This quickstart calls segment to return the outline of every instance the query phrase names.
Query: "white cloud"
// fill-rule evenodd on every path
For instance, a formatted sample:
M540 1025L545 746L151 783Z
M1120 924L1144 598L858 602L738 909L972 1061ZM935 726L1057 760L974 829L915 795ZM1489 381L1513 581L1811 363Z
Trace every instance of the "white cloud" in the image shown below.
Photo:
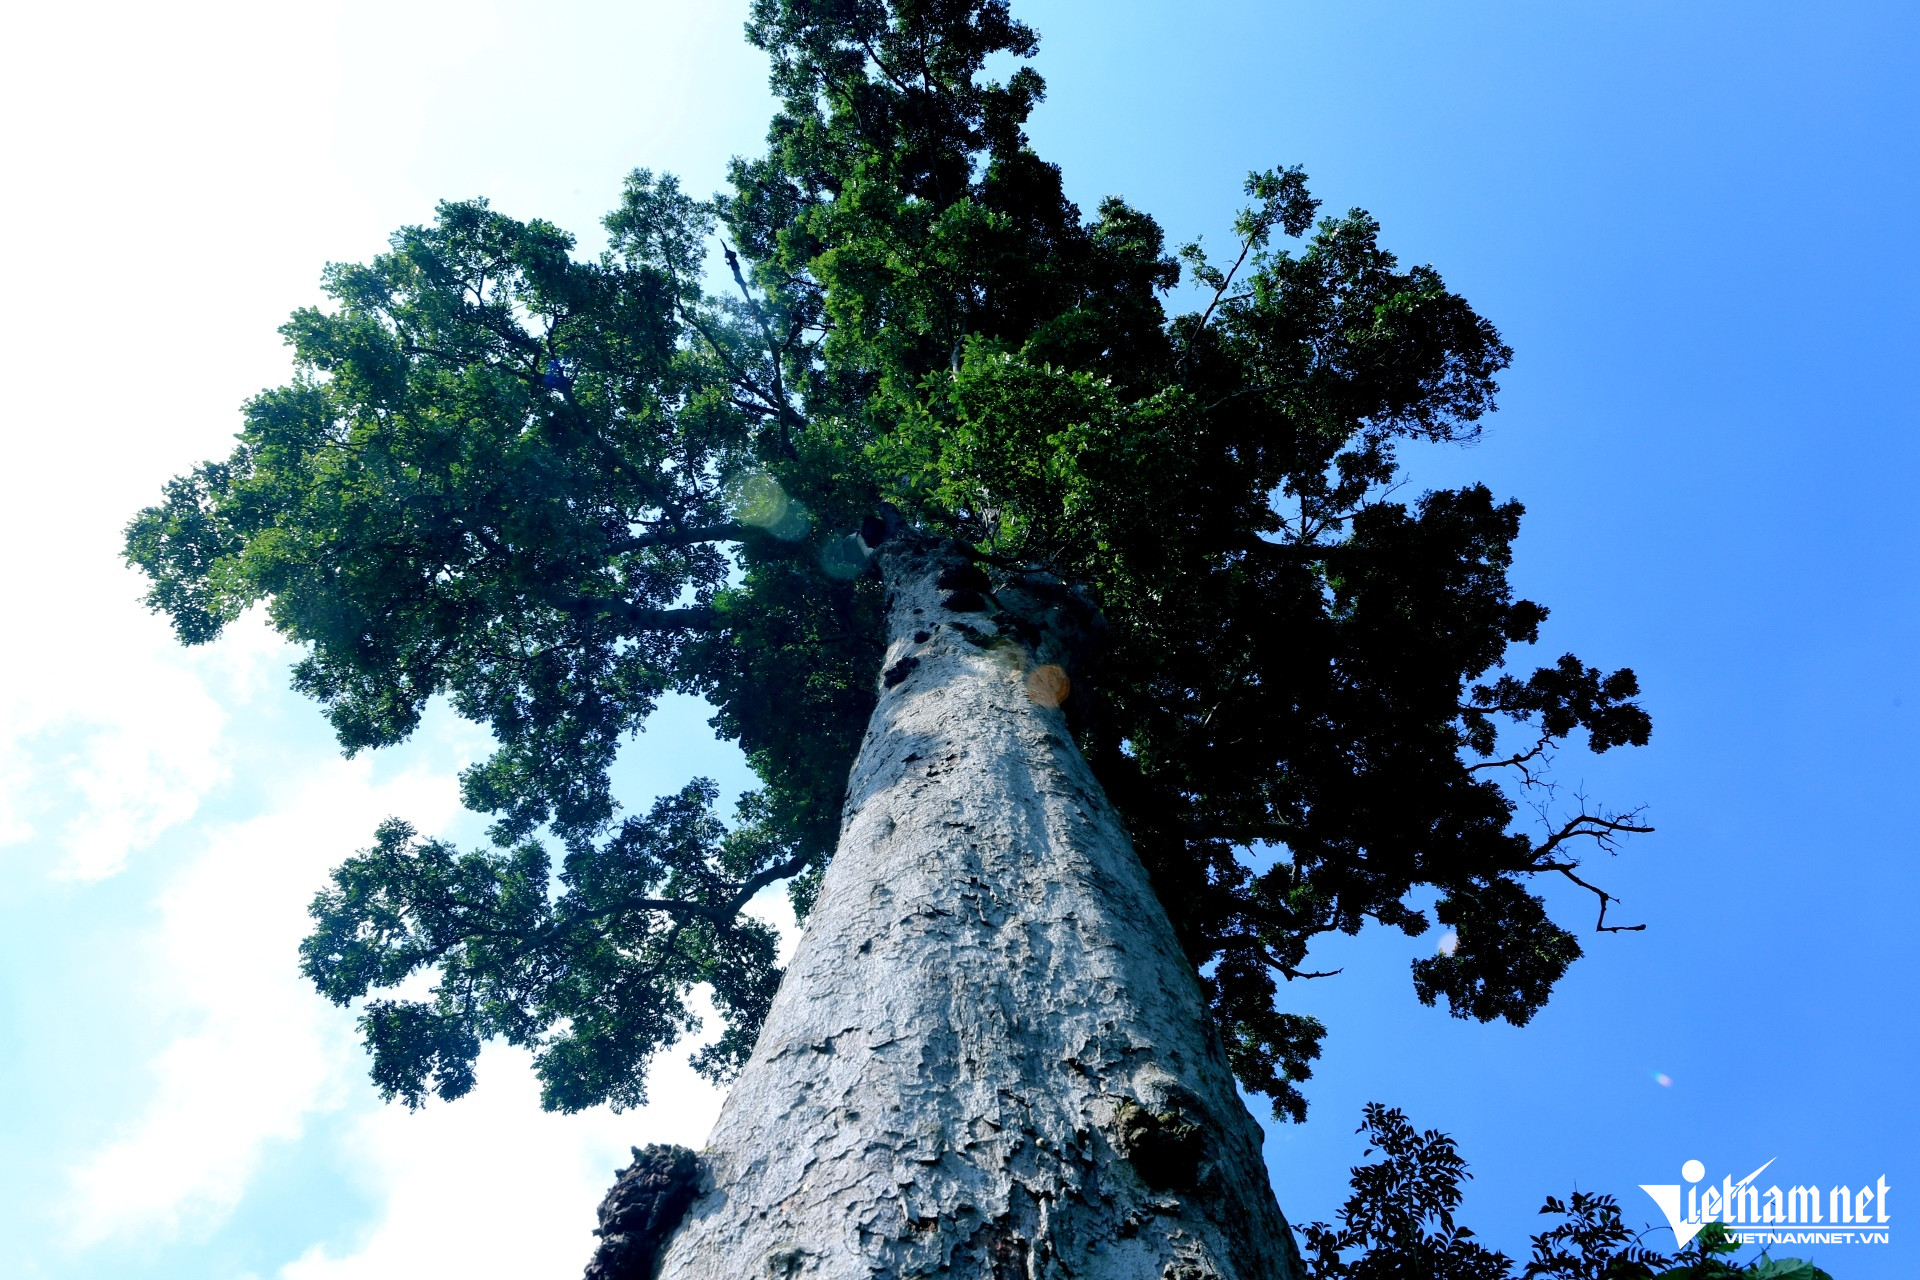
M193 816L211 791L231 776L233 743L228 732L231 714L255 709L270 685L282 682L290 649L256 616L243 619L215 647L183 652L160 621L137 613L129 574L103 572L93 606L79 605L63 612L63 624L55 634L27 629L0 637L0 663L24 676L0 687L0 846L26 844L54 852L40 866L57 879L91 881L117 874L132 855Z
M12 306L0 309L0 374L12 390L0 412L7 467L0 479L0 593L11 605L0 649L0 844L31 843L41 869L84 882L117 873L130 856L191 816L228 771L222 750L224 680L260 646L245 637L189 655L137 604L144 584L119 563L121 528L169 476L226 449L245 395L284 376L287 360L275 327L291 307L314 297L317 272L352 203L307 151L330 149L340 77L337 12L219 0L164 6L87 2L10 10L8 74L0 77L0 105L13 125L0 138L0 165L27 195L0 205L0 233L13 248Z
M311 1114L344 1106L350 1082L364 1070L353 1042L350 1017L323 1002L297 972L296 943L307 930L306 904L343 853L365 843L374 825L389 813L404 812L430 829L446 820L457 805L451 778L410 773L376 786L369 761L317 761L299 790L266 816L213 829L202 852L172 881L160 899L161 920L145 984L156 1011L188 1025L152 1062L156 1090L143 1115L120 1137L76 1169L69 1221L82 1244L133 1230L170 1235L215 1224L239 1201L269 1144L300 1138Z
M726 155L753 145L764 120L763 61L739 42L740 7L458 4L446 0L277 6L210 0L170 6L87 0L19 9L0 101L15 126L0 136L0 165L31 195L0 207L16 305L0 309L1 409L0 594L11 603L0 659L0 859L9 873L62 878L122 934L149 929L134 976L146 1013L115 1033L113 1052L147 1065L151 1093L84 1102L130 1113L104 1146L43 1157L73 1172L61 1223L71 1242L200 1237L230 1217L275 1151L348 1131L361 1175L389 1198L362 1250L307 1255L288 1276L399 1274L400 1259L430 1256L445 1270L450 1242L477 1242L468 1271L499 1275L513 1259L585 1256L592 1208L630 1142L702 1140L718 1097L671 1053L658 1064L655 1106L637 1115L558 1118L539 1113L523 1055L489 1051L474 1097L412 1117L392 1108L356 1117L369 1095L350 1016L321 1002L294 969L306 903L328 869L392 812L431 828L453 812L453 756L470 755L471 738L441 735L433 769L389 778L396 756L341 763L305 724L283 720L286 649L253 619L212 647L185 652L137 603L143 584L119 563L120 529L168 477L228 450L244 396L286 378L287 356L275 329L293 307L317 300L320 264L378 252L390 227L430 216L432 196L488 192L504 210L555 215L588 236L630 163L681 168L699 190ZM98 885L129 867L166 875L158 904ZM35 1054L32 1027L0 1026ZM510 87L495 73L509 50L518 65ZM49 976L85 1000L74 974ZM706 87L743 86L716 102Z
M593 1247L594 1210L633 1146L658 1141L700 1147L718 1110L720 1094L688 1068L676 1050L657 1060L651 1084L652 1103L642 1111L618 1116L603 1108L568 1117L541 1113L529 1055L502 1047L484 1052L474 1094L453 1103L432 1103L417 1113L390 1106L359 1121L351 1140L356 1160L384 1194L384 1216L359 1247L337 1256L318 1246L281 1271L281 1280L392 1280L430 1275L567 1275L585 1265Z
M348 1013L324 1003L297 972L296 946L309 927L305 906L330 869L388 814L403 814L427 831L443 829L458 811L453 771L443 765L378 781L375 761L321 757L299 762L303 781L280 796L255 762L244 763L238 782L261 793L270 812L244 821L206 826L205 843L164 889L144 985L155 1015L186 1027L152 1059L153 1094L137 1120L74 1169L68 1216L71 1243L82 1246L140 1233L165 1239L205 1235L228 1218L277 1144L315 1141L317 1123L346 1124L349 1163L384 1202L381 1218L360 1249L338 1257L316 1247L285 1271L287 1280L414 1275L427 1265L504 1275L514 1262L533 1266L590 1250L594 1208L631 1145L657 1141L702 1144L721 1095L688 1067L684 1044L655 1060L649 1108L618 1117L605 1108L569 1118L542 1113L527 1054L497 1047L482 1055L479 1087L467 1098L414 1113L389 1105L350 1119L355 1101L367 1101L366 1064ZM485 744L470 725L428 722L426 752L476 754ZM763 913L791 924L783 902L767 902Z
M226 714L181 656L144 643L137 630L74 633L70 645L47 645L4 654L10 669L32 673L0 693L0 843L48 842L60 849L54 871L60 878L95 880L120 870L128 856L195 812L203 796L227 774L219 745Z

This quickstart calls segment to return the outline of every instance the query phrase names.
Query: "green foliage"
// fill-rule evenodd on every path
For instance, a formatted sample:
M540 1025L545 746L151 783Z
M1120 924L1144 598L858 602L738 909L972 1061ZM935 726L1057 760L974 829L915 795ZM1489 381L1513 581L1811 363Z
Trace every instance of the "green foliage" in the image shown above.
M803 912L825 861L880 671L882 599L855 534L885 511L965 544L987 565L1037 565L1085 590L1105 614L1107 644L1077 676L1068 711L1087 757L1119 806L1198 973L1241 1081L1296 1119L1323 1028L1282 1008L1277 983L1306 975L1313 940L1375 921L1414 935L1449 924L1453 946L1414 967L1415 994L1465 1017L1527 1021L1581 949L1527 885L1544 872L1587 886L1575 848L1644 828L1634 816L1579 808L1535 838L1516 828L1517 806L1558 745L1581 731L1594 751L1648 740L1635 677L1564 657L1527 675L1508 669L1510 646L1536 642L1546 608L1513 596L1507 576L1523 510L1480 487L1396 497L1400 442L1473 439L1512 355L1496 331L1429 266L1402 267L1364 210L1323 218L1300 169L1252 173L1230 263L1192 244L1171 255L1154 219L1114 198L1084 216L1023 131L1045 85L1031 66L991 80L989 63L1030 59L1038 41L1001 0L754 0L747 36L770 55L779 103L763 157L734 162L728 192L701 202L645 170L631 176L599 259L581 260L565 232L468 203L447 204L371 264L328 268L328 304L289 321L296 378L251 400L235 453L177 480L129 526L127 550L185 643L204 643L252 604L308 651L295 683L323 704L348 752L401 740L436 695L492 731L499 749L464 777L466 803L494 816L495 849L464 855L388 834L318 906L314 956L384 955L345 978L313 974L336 1000L369 998L422 969L439 974L442 998L366 1006L377 1077L396 1096L461 1092L477 1041L492 1034L542 1046L554 1106L641 1096L647 1056L691 1028L686 984L723 980L759 992L778 978L754 925L676 869L641 910L581 915L564 893L515 951L486 930L499 903L547 901L507 885L556 841L572 868L627 855L607 768L667 689L706 695L764 782L745 827L786 851L763 868L712 873L737 885L781 866ZM568 945L625 958L570 994L503 975L554 963L560 919ZM759 997L731 996L727 1057L750 1041ZM1164 310L1183 272L1209 299L1188 315ZM716 244L734 288L713 297L702 282ZM376 904L412 923L375 925Z
M729 571L726 556L688 532L728 521L707 471L744 433L699 361L675 343L684 287L649 242L628 241L598 264L571 260L571 238L543 223L518 224L477 202L443 205L436 227L405 229L371 266L331 266L325 279L334 310L303 309L283 328L301 372L292 385L253 398L234 457L169 486L166 505L141 513L129 531L129 555L155 579L149 602L171 614L183 641L205 641L248 604L264 600L276 628L311 647L295 683L323 704L348 752L403 740L435 693L494 729L501 750L466 781L475 806L499 813L509 840L551 820L561 833L594 829L612 814L603 774L622 735L637 726L670 682L682 636L712 622L703 610ZM662 195L642 174L629 187L629 210Z
M764 782L769 824L809 850L831 850L837 835L846 777L875 701L874 681L884 650L881 589L872 577L850 582L824 579L811 562L788 558L750 564L737 586L720 591L715 602L725 628L695 640L689 650L690 687L722 708L714 723L719 733L746 746L749 762Z
M1640 1244L1641 1236L1624 1225L1617 1202L1613 1197L1575 1191L1567 1203L1549 1195L1539 1212L1562 1216L1563 1222L1533 1237L1532 1254L1522 1278L1551 1277L1555 1280L1648 1280L1674 1261Z
M1301 1229L1309 1280L1511 1280L1515 1263L1505 1254L1485 1248L1453 1217L1462 1200L1461 1182L1471 1176L1452 1139L1442 1132L1415 1130L1401 1111L1369 1102L1359 1131L1368 1136L1368 1156L1379 1150L1382 1159L1351 1169L1352 1194L1339 1211L1339 1226L1311 1222ZM1532 1237L1532 1253L1518 1280L1833 1280L1824 1271L1802 1260L1759 1257L1742 1266L1726 1260L1740 1249L1722 1223L1710 1223L1680 1255L1669 1257L1642 1245L1642 1235L1624 1225L1617 1200L1606 1195L1575 1191L1568 1202L1548 1196L1540 1212L1562 1218L1558 1224Z
M1339 1228L1316 1222L1301 1228L1306 1245L1307 1274L1313 1280L1396 1280L1404 1276L1430 1277L1434 1280L1502 1280L1509 1275L1511 1262L1504 1254L1484 1248L1453 1217L1462 1197L1459 1181L1470 1176L1450 1137L1437 1131L1417 1132L1401 1112L1371 1102L1365 1109L1362 1128L1369 1138L1368 1155L1378 1148L1383 1159L1351 1170L1352 1194L1339 1211Z
M317 928L302 946L303 970L325 995L341 1003L400 986L424 970L436 975L431 1001L372 1000L360 1019L383 1095L417 1107L429 1093L458 1098L470 1089L480 1043L490 1035L533 1048L545 1106L569 1112L610 1100L617 1108L645 1104L644 1064L656 1047L699 1025L684 999L695 984L709 984L728 1029L696 1062L708 1074L723 1079L745 1059L777 981L774 933L738 910L761 887L794 874L807 860L757 822L764 817L754 796L742 804L743 822L730 834L712 813L715 785L698 779L677 796L662 798L644 818L629 818L604 843L579 842L569 851L554 894L549 856L538 842L463 855L393 819L379 827L376 845L347 860L312 905Z

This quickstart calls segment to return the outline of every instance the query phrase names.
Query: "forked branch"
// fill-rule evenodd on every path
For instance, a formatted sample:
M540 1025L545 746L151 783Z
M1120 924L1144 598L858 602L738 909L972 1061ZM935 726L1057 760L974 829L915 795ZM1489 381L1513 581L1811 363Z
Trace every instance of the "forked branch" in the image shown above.
M1549 731L1543 730L1535 744L1529 749L1506 758L1480 762L1467 766L1469 772L1506 767L1514 767L1520 774L1522 785L1529 787L1537 785L1540 781L1534 769L1528 766L1547 757L1555 736Z
M1599 904L1596 931L1604 933L1642 931L1647 927L1644 923L1628 926L1606 925L1608 907L1620 903L1618 898L1578 875L1581 863L1568 859L1551 860L1553 852L1566 848L1572 841L1583 837L1592 839L1609 853L1613 852L1618 836L1650 833L1655 829L1640 822L1640 810L1635 810L1623 815L1591 814L1584 812L1569 820L1534 849L1531 870L1556 872L1595 895Z

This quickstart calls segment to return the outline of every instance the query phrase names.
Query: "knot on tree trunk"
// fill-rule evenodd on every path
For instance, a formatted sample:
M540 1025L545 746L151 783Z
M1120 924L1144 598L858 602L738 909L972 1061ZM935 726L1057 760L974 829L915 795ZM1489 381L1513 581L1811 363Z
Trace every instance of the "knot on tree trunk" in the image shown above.
M602 1239L585 1272L585 1280L653 1280L663 1245L680 1222L697 1189L699 1169L696 1153L684 1147L652 1144L633 1148L634 1163L617 1173L617 1179L598 1209L599 1225L594 1232Z
M1189 1191L1195 1186L1206 1149L1205 1133L1200 1125L1190 1122L1177 1110L1156 1113L1128 1099L1120 1104L1115 1113L1116 1144L1145 1183L1155 1190Z

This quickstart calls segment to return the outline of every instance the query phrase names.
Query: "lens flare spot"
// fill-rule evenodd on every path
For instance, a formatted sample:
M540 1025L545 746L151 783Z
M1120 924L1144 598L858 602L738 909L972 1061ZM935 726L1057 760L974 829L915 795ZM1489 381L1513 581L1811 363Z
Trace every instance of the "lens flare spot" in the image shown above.
M738 478L727 487L727 498L740 523L763 529L782 541L796 541L806 536L812 525L804 508L790 498L776 479L765 471L754 471Z
M851 580L860 576L866 569L869 553L858 535L849 534L825 544L820 550L818 559L822 570L830 576L842 580Z
M1070 694L1071 686L1067 673L1057 665L1047 664L1035 668L1026 677L1026 690L1031 700L1039 705L1051 708L1060 706Z
M1437 953L1443 956L1451 957L1457 952L1459 941L1457 932L1450 930L1440 938L1437 948Z
M1652 1080L1663 1088L1670 1088L1673 1082L1670 1076L1665 1073L1656 1071L1652 1073Z
M786 513L782 519L768 527L768 532L782 541L795 542L804 539L812 529L811 520L803 507L799 503L790 502Z

